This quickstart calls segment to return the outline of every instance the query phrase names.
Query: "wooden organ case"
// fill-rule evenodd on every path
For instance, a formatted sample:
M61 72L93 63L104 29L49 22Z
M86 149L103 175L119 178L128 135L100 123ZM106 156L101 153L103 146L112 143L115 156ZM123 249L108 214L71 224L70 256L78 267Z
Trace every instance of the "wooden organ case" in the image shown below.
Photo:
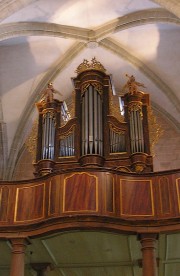
M124 115L121 115L120 109L113 107L113 96L110 76L106 74L106 71L102 64L93 58L91 63L86 60L77 67L77 77L73 79L75 90L75 116L72 118L68 117L65 109L63 103L52 97L55 91L51 83L48 86L45 99L37 104L39 112L39 123L37 153L37 159L35 165L35 174L40 176L51 172L55 172L63 169L85 167L99 167L112 168L120 171L141 173L152 171L152 158L150 154L150 148L148 122L149 95L139 90L143 84L137 82L133 76L128 76L128 80L123 89L126 92L122 98L124 105ZM116 109L116 112L112 111Z

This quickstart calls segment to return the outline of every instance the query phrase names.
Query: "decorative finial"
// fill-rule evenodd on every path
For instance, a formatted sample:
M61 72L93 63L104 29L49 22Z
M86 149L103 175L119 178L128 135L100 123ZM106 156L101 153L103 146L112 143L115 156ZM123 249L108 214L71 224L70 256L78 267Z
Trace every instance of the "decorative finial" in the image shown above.
M133 75L129 76L130 75L126 74L126 77L130 78L129 79L123 88L122 91L127 91L129 94L134 95L132 94L137 94L138 90L139 92L138 87L142 87L146 88L143 83L136 82L135 77Z
M82 72L89 70L97 70L105 73L106 71L106 70L102 64L98 61L97 61L95 57L93 59L92 57L91 64L88 60L84 59L84 60L77 68L75 72L78 74L80 74Z
M62 94L54 89L53 84L52 82L49 82L46 89L42 92L42 99L46 101L44 102L51 102L49 103L53 102L54 98L54 94L56 93L60 95L61 97L62 95Z

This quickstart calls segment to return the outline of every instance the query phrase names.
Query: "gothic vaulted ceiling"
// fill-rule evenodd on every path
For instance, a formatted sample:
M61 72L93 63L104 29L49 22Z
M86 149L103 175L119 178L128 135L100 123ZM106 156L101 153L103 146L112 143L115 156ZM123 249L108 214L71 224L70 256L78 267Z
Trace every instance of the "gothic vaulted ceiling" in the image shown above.
M73 90L71 78L76 76L75 71L78 65L85 59L90 60L94 57L102 63L112 77L116 93L121 95L121 90L126 81L125 74L134 75L138 81L145 84L151 96L153 108L167 118L176 128L180 128L180 94L179 90L180 86L180 0L120 0L50 0L0 0L0 7L0 122L1 176L11 179L16 162L28 131L31 127L35 116L35 104L49 81L53 82L55 87L62 95L60 99L65 100L70 97Z

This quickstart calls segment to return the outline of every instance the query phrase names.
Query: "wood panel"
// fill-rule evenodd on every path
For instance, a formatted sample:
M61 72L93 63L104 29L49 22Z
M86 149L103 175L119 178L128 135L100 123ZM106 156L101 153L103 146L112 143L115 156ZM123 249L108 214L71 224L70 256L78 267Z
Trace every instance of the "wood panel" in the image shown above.
M17 187L16 196L15 209L14 218L14 222L21 222L32 221L38 219L42 219L44 216L44 212L45 192L45 183L40 183L42 184L38 184L31 186L26 186L18 188Z
M98 210L98 180L97 176L91 174L85 173L75 173L70 176L66 177L64 181L63 194L63 212L86 212L88 211L93 212L97 212Z
M180 178L177 178L176 181L176 188L177 194L178 204L178 209L180 214Z
M158 182L159 191L160 207L160 212L162 215L166 215L171 213L172 212L172 208L171 197L169 181L168 177L167 177L164 176L159 178L159 184Z
M1 197L0 206L0 229L7 233L9 228L18 227L22 232L25 227L31 229L40 227L39 234L43 228L53 231L70 227L85 227L86 223L90 227L105 227L102 229L114 229L123 231L136 229L140 226L145 227L147 222L150 227L160 227L162 232L171 229L180 230L179 220L180 216L180 176L179 172L159 173L154 173L143 175L138 175L120 172L107 169L103 171L100 167L95 169L89 168L85 168L76 172L70 171L63 171L56 175L50 175L39 179L22 182L0 182L0 193ZM80 219L77 219L78 215Z
M52 178L49 184L49 191L48 208L48 215L50 216L59 214L59 209L60 193L60 177L58 176Z
M150 180L138 180L134 179L130 180L125 179L121 179L120 182L120 205L121 215L126 216L137 216L141 217L154 216L154 203L152 187L152 181Z
M8 211L9 199L9 188L5 186L1 188L0 191L0 221L4 222L8 220L7 215Z
M106 212L110 212L111 213L115 211L114 193L115 192L114 189L114 177L110 174L106 174L106 180L105 184L106 182L105 189L105 200Z

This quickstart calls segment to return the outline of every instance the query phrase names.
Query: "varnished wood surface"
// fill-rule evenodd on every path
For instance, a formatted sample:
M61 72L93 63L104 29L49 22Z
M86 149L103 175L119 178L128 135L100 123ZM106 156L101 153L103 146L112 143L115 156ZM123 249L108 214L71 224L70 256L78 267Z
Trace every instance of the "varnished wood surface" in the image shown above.
M57 174L51 174L48 176L28 181L4 182L0 182L0 237L9 233L17 233L17 230L23 233L28 232L30 236L47 232L57 231L59 229L105 229L114 231L135 232L153 231L158 232L175 231L180 230L180 226L178 222L180 218L180 170L165 172L140 175L120 172L114 170L85 168L74 171L62 171Z

